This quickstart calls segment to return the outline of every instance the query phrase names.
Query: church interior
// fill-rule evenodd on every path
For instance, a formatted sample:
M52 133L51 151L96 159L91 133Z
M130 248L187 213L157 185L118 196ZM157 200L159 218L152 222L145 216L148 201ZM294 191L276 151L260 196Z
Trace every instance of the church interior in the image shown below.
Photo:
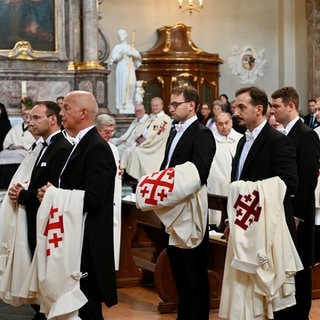
M108 65L112 49L119 41L117 33L121 28L128 32L127 42L141 54L141 64L136 70L136 77L142 84L144 90L143 101L149 114L152 96L162 96L165 112L170 100L172 86L190 84L199 89L201 101L215 101L223 92L232 100L236 91L241 87L255 85L261 87L269 94L281 86L294 86L300 94L300 114L307 114L308 99L320 97L320 67L319 36L320 0L255 0L205 0L201 1L155 0L116 1L104 0L75 0L69 1L51 0L52 29L47 33L44 26L42 32L28 37L21 32L18 11L12 7L9 21L4 14L5 4L0 2L0 45L0 85L2 89L0 101L5 105L12 120L20 116L20 99L30 96L34 101L45 100L55 100L73 90L85 90L93 93L101 110L107 110L117 121L117 136L124 132L134 118L133 111L120 110L116 103L116 74ZM104 307L104 319L134 319L163 320L176 319L177 295L160 238L160 225L155 215L149 212L141 212L129 201L122 201L122 233L119 271L117 271L117 281L119 304L109 309ZM226 242L212 237L210 241L210 320L219 319L218 313L226 248ZM33 313L28 306L13 308L0 301L0 319L29 320ZM315 320L320 318L320 264L314 270L313 301L310 319ZM209 207L222 212L221 224L226 216L226 197L209 197Z

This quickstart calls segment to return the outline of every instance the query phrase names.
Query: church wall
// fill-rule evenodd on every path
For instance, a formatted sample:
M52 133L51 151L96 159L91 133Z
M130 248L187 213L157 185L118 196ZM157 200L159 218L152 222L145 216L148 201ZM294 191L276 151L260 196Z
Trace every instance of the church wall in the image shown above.
M264 76L258 77L254 84L264 88L269 95L278 87L286 85L292 85L298 88L301 99L301 106L305 109L307 98L307 55L306 51L307 42L306 31L305 6L304 1L294 0L250 0L204 0L204 8L199 12L189 15L178 8L178 2L174 0L138 0L132 1L122 0L112 1L104 0L100 5L102 17L100 21L109 38L111 48L118 42L117 35L117 30L123 28L127 30L129 35L128 40L131 39L132 30L136 30L135 39L135 47L141 52L149 50L156 41L156 30L161 27L181 22L192 27L191 37L196 46L207 52L216 53L225 61L220 67L220 93L225 93L232 99L237 88L252 84L241 84L239 76L233 74L228 63L228 58L232 56L232 48L236 45L240 48L250 45L256 50L266 49L264 58L268 62L263 70ZM108 81L109 93L109 109L115 112L114 105L115 97L114 93L115 87L114 73L110 73Z

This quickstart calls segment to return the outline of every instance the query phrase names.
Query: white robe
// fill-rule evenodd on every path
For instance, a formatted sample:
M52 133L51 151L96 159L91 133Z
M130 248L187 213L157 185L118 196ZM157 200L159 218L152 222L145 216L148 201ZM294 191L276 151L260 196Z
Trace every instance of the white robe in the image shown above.
M3 144L3 149L7 149L12 144L16 146L23 146L25 150L29 150L35 139L32 135L28 130L24 131L23 132L22 127L23 123L18 123L10 129L5 138Z
M199 245L202 241L206 231L208 206L207 197L207 190L205 185L201 186L199 174L194 164L190 162L186 162L173 168L168 168L161 171L150 174L141 178L136 189L136 207L144 211L149 210L153 210L167 229L165 229L169 236L169 244L181 248L193 248Z
M114 191L114 217L113 221L114 227L114 252L115 266L115 270L119 270L120 251L121 237L121 215L122 193L122 175L119 156L118 151L116 146L109 142L109 145L113 153L114 158L116 163L117 169L115 180Z
M32 263L21 290L20 296L28 301L38 298L40 302L41 312L45 313L48 319L76 313L87 301L87 299L80 289L80 280L82 276L80 269L81 256L85 215L83 212L83 203L84 191L80 190L70 190L58 189L51 185L47 190L39 208L37 216L37 244Z
M138 180L143 176L157 170L160 168L164 155L166 143L170 133L172 120L168 115L162 112L153 119L148 119L137 133L137 138L142 134L146 136L146 140L138 146L133 146L125 150L121 158L121 167L126 170L127 173Z
M228 197L228 212L230 231L225 264L221 297L220 303L219 316L224 319L240 320L263 319L267 316L273 320L273 312L286 308L295 304L295 291L294 276L296 272L303 269L303 267L286 224L283 203L286 190L285 183L278 177L255 182L236 181L232 183Z
M32 135L28 130L24 131L22 130L23 123L18 123L10 129L5 138L3 144L3 149L0 153L0 165L13 164L17 164L21 163L28 153L28 151L31 147L35 139ZM10 145L19 146L23 146L23 149L13 149L15 150L8 149Z
M216 146L216 152L212 162L207 182L208 193L226 196L228 196L231 180L232 159L233 159L235 154L237 145L239 141L243 135L239 133L232 129L228 136L224 136L220 135L216 129L213 133L215 138ZM214 224L218 226L220 224L221 216L221 211L209 209L209 224Z
M22 285L31 264L31 255L28 244L26 214L24 206L16 204L9 199L8 194L6 194L0 208L0 272L0 298L5 302L14 306L18 306L22 303L20 299L19 294ZM10 186L15 183L21 183L27 188L31 175L32 169L42 147L41 143L34 150L29 152L18 168L10 183Z
M147 114L146 114L141 118L139 119L137 118L133 120L128 128L125 133L121 136L117 138L112 138L108 141L110 142L117 146L119 154L120 159L121 159L123 152L128 148L136 144L135 140L137 139L137 132L140 132L142 127L144 127L144 122L149 118Z

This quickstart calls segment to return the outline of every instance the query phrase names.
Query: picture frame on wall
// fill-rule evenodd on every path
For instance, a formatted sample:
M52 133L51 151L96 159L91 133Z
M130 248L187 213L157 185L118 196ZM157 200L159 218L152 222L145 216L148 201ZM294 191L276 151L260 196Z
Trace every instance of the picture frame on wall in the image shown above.
M64 34L65 36L65 4L63 0L9 0L5 1L0 1L0 58L28 60L66 60L66 55Z

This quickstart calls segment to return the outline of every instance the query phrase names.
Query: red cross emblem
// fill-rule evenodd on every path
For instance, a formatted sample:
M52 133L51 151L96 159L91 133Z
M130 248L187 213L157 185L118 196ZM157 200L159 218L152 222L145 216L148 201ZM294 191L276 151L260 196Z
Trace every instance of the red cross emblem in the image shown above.
M46 255L49 256L51 255L51 249L53 249L59 247L59 245L62 245L63 239L64 228L63 221L63 215L60 213L59 215L59 209L52 206L49 213L49 216L43 235L47 237L47 250Z
M122 173L122 172L120 160L118 160L118 168L117 169L118 171L118 175L121 179Z
M244 195L244 196L240 194L239 195L234 205L234 209L236 209L236 215L235 224L239 226L243 229L246 230L250 224L251 225L255 220L257 222L259 219L261 211L261 207L259 205L259 193L257 190L253 190L251 194Z
M139 183L138 187L138 191L145 200L146 204L156 205L160 202L162 202L168 197L168 193L172 192L174 184L174 168L167 168L167 169L157 172L151 174L147 176Z
M157 133L159 135L164 132L165 132L166 127L167 123L166 121L162 121L164 122L161 124Z

